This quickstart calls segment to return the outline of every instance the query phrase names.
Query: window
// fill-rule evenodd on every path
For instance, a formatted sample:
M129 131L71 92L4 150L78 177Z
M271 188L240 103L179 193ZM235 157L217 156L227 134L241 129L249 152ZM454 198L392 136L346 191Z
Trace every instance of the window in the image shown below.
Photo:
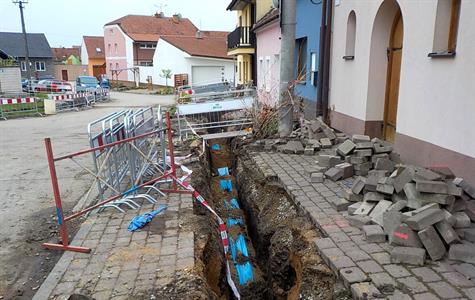
M45 63L43 62L35 62L35 70L38 71L46 71Z
M153 61L139 61L139 66L153 66Z
M102 53L102 49L98 47L96 49L96 53Z
M356 16L354 11L351 11L348 17L347 25L346 40L346 44L345 55L342 59L349 60L353 60L355 55L355 49L356 27Z
M297 60L297 80L304 84L305 84L305 80L307 71L307 39L305 36L304 38L300 38L296 40Z
M114 45L115 54L119 53L118 52L118 46L116 42Z
M119 63L116 63L115 65L115 69L118 70L119 68Z
M139 45L140 49L154 49L156 48L156 44L154 43L140 43Z
M433 52L429 54L430 57L445 56L451 56L455 55L460 12L461 0L438 0L437 7L434 34Z
M109 63L109 69L112 73L112 67L113 67L112 63Z
M318 68L318 62L317 53L313 52L311 54L311 74L310 72L311 80L311 84L315 86L317 86Z
M268 55L266 58L265 76L265 86L266 92L270 92L271 88L271 65L270 58Z
M259 57L259 67L258 82L258 86L261 88L265 87L264 86L264 78L265 74L264 70L263 57Z
M238 79L241 84L242 81L242 73L243 71L242 66L242 62L239 62L238 73Z
M21 67L21 71L27 71L27 66L26 61L21 61L20 63Z
M112 54L111 49L111 44L108 44L108 53L111 54Z

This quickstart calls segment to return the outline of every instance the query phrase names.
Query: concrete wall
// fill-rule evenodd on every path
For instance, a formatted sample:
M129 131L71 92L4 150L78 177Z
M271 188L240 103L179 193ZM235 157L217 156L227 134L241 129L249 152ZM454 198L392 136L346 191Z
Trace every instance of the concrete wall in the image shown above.
M259 100L270 105L275 105L277 102L279 93L280 73L280 52L281 42L280 37L281 35L279 23L279 19L256 31L257 45L257 81L256 85L259 91Z
M60 64L56 64L52 67L54 67L54 77L57 79L63 80L62 75L63 70L66 70L68 74L68 81L74 81L76 80L78 76L84 76L89 74L88 71L88 66L86 65L70 65Z
M332 125L338 129L351 132L356 128L361 132L376 133L383 119L387 62L385 50L388 43L387 31L392 17L391 12L394 7L400 6L402 13L404 32L395 146L407 161L425 164L445 164L451 166L459 174L475 178L475 68L475 0L462 0L456 52L456 56L449 58L429 58L428 54L434 49L434 33L436 25L437 0L415 1L408 0L386 1L379 0L369 1L345 0L335 7L331 69L330 104L332 111ZM356 37L355 58L352 62L343 60L346 37L347 18L352 9L356 14Z
M7 95L16 95L22 93L21 78L21 73L19 67L0 67L0 95L4 94Z
M321 19L322 15L321 8L321 4L316 5L307 0L296 0L297 9L296 16L297 17L296 32L296 39L307 37L307 59L306 64L307 74L306 72L305 82L298 84L295 89L296 94L304 98L307 103L312 101L315 111L316 116L316 91L317 87L312 84L310 72L311 68L311 53L316 53L317 57L318 58ZM318 70L318 60L315 62ZM295 58L297 60L297 54ZM296 67L297 63L295 63Z

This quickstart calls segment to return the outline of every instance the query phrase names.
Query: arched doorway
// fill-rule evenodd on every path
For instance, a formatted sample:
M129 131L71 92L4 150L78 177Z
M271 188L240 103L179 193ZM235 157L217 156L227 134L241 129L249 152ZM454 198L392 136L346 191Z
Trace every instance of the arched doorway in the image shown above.
M371 38L369 66L368 90L366 108L366 123L365 132L370 135L380 137L392 142L396 132L397 109L402 53L403 31L403 17L397 0L384 0L380 6L374 20Z
M383 130L383 137L389 141L394 142L394 139L396 131L397 111L401 65L403 44L403 23L400 10L396 15L393 23L388 51L388 69L386 81L386 93L384 117Z

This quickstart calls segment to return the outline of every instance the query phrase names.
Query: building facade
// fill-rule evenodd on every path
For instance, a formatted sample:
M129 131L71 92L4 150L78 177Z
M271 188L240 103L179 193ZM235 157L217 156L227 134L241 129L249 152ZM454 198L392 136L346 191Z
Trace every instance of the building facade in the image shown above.
M448 166L459 176L475 181L475 55L475 2L470 0L431 0L423 1L401 0L380 0L370 1L344 0L334 10L334 19L329 106L332 127L350 133L362 133L386 139L393 142L396 149L405 161L425 166L438 165Z
M236 70L235 81L237 85L250 84L254 85L256 77L256 52L255 48L256 42L255 33L251 30L256 20L256 16L255 1L239 0L232 0L226 9L228 10L237 12L237 25L235 30L228 35L228 55L235 58Z
M83 36L83 39L81 49L81 61L83 65L87 65L87 72L89 76L94 76L99 78L102 75L106 74L105 46L104 45L104 37L100 36Z

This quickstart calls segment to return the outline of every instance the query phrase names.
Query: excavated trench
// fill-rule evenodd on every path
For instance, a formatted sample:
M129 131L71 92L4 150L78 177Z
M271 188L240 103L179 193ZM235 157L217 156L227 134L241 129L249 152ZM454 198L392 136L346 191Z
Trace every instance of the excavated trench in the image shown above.
M266 180L259 172L245 153L236 154L230 140L221 139L209 141L206 158L202 162L202 168L195 170L193 184L201 193L213 208L226 222L231 250L228 258L231 268L231 275L242 299L333 299L335 282L333 274L317 253L314 241L322 235L313 225L308 217L297 208L284 190L277 183ZM202 251L203 273L208 285L218 299L235 299L227 281L225 259L222 245L215 220L210 218L209 223L211 230ZM195 213L204 215L208 214L203 207L195 205ZM222 168L227 168L229 173L224 174Z

